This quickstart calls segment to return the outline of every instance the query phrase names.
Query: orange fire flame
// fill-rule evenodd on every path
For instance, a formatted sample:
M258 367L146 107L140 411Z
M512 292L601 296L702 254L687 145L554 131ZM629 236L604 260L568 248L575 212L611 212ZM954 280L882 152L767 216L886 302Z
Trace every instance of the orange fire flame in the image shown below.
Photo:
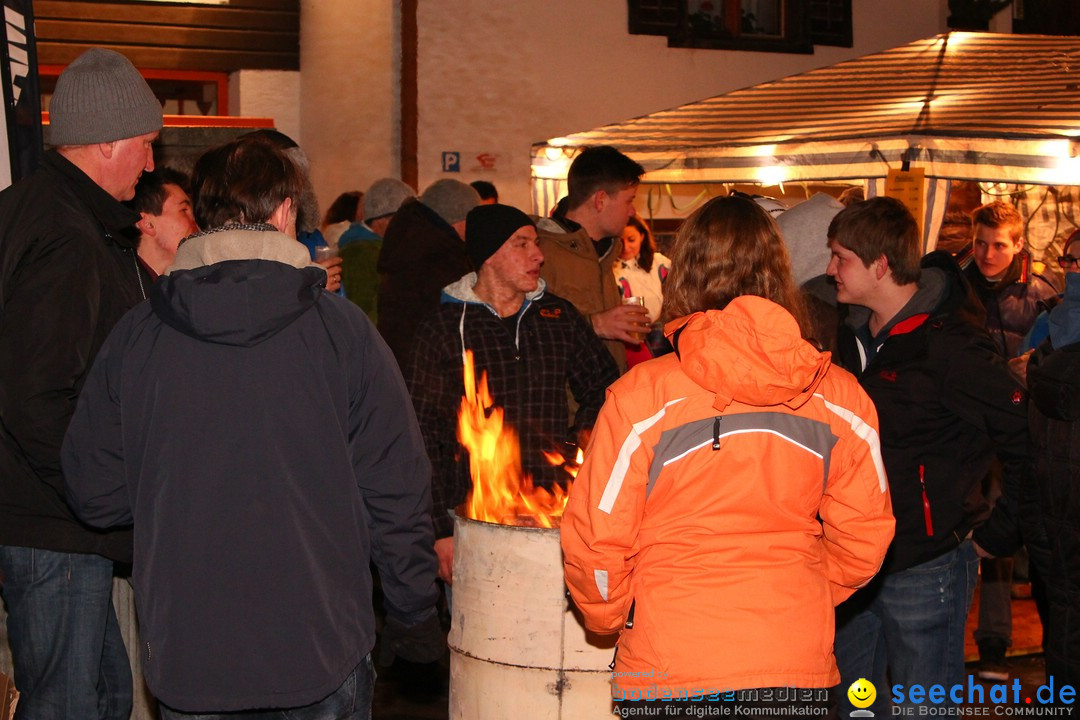
M468 451L473 488L465 503L466 516L471 519L506 525L519 525L549 528L557 527L568 499L569 483L566 489L556 485L551 492L533 485L532 477L522 472L519 441L516 432L504 420L504 409L496 406L489 392L486 373L476 382L472 351L466 351L464 370L465 395L462 400L458 421L458 439ZM544 454L553 465L563 465L571 476L576 476L576 467L565 466L563 457L556 453Z

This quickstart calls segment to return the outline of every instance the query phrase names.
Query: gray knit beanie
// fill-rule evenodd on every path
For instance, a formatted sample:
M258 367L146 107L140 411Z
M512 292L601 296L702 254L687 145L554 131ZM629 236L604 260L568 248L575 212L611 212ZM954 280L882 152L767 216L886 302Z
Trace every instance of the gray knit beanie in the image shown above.
M470 210L480 204L480 198L476 190L469 185L455 179L443 179L437 181L428 187L420 196L420 201L436 213L450 225L464 220Z
M95 47L87 50L66 67L58 78L49 108L50 120L49 143L54 146L73 146L115 141L158 131L163 127L162 107L144 79L128 59L115 51Z
M398 179L388 177L375 180L364 194L363 203L364 221L371 221L395 213L407 199L415 198L416 194L412 187Z

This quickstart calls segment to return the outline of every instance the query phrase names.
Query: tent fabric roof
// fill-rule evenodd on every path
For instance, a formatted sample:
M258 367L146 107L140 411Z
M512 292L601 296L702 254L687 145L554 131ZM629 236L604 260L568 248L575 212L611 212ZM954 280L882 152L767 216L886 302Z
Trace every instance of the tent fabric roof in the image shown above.
M913 164L925 165L929 176L1002 181L1058 183L1077 174L1076 145L1080 140L1080 38L954 32L645 116L534 145L534 175L539 178L564 176L569 157L581 146L611 144L643 163L649 173L644 180L661 182L813 180L880 177L906 154Z

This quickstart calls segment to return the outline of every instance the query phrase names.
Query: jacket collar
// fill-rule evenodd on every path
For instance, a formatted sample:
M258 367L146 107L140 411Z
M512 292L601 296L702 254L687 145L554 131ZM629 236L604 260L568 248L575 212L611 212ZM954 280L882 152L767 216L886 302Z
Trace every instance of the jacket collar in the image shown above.
M172 265L166 270L165 274L211 265L225 261L258 259L276 261L296 268L321 267L312 263L307 247L269 225L227 225L184 238L180 245Z
M122 204L104 190L79 168L60 154L57 150L53 149L45 154L43 164L52 171L61 175L68 183L75 193L87 206L97 221L102 225L108 240L122 247L135 248L138 242L119 233L134 224L139 220L140 215Z

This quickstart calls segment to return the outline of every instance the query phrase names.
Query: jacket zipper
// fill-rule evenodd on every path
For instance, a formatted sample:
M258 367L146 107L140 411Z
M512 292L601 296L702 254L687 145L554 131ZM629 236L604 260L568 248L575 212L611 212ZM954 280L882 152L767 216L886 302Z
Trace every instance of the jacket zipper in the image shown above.
M919 480L921 488L925 527L927 536L932 537L934 533L933 529L931 508L925 485L925 465L919 464Z

